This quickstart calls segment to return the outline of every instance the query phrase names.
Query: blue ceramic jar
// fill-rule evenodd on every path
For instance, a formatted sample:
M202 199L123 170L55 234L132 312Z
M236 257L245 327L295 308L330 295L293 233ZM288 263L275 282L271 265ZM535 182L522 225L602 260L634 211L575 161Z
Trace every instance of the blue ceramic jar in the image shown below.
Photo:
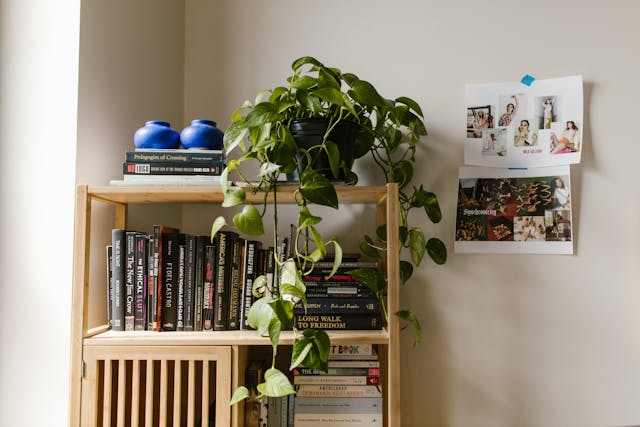
M147 121L144 126L138 129L134 135L134 143L137 148L170 149L178 148L180 144L180 136L178 132L171 128L169 122L159 121Z
M212 149L219 150L223 149L223 141L224 133L216 127L216 122L210 120L198 119L192 121L190 126L184 128L180 135L180 139L183 147L188 149L193 148Z

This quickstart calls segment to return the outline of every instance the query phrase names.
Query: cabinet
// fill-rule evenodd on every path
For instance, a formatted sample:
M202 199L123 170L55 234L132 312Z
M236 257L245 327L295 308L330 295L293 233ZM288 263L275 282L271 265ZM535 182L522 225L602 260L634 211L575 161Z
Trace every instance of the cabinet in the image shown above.
M216 426L243 426L243 404L231 407L227 404L234 389L244 383L244 373L254 348L271 345L268 338L258 336L252 331L188 332L155 332L151 331L121 332L109 331L107 325L89 328L89 310L105 310L106 302L99 308L89 303L89 292L96 287L106 287L104 281L90 280L91 259L97 257L104 259L104 252L91 254L92 211L98 203L114 206L112 228L127 228L127 207L132 204L183 203L222 203L223 195L218 187L119 187L78 185L76 192L71 348L70 426L116 425L120 426L193 425L199 421L215 421ZM340 204L372 204L376 206L376 224L387 224L389 247L385 265L381 266L388 278L387 306L390 314L399 310L398 222L398 184L389 184L385 186L340 186L336 188ZM329 333L332 344L367 343L376 344L381 362L381 379L384 396L384 426L400 427L400 369L399 320L392 314L383 330L369 331L335 331ZM295 203L293 187L281 186L277 196L279 203ZM285 345L293 344L293 332L282 332L280 341ZM247 193L247 199L259 203L265 195Z

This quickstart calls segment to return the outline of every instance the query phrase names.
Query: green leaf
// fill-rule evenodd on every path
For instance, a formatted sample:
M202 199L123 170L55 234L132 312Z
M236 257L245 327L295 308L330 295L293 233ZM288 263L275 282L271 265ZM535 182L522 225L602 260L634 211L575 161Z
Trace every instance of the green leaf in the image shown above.
M306 338L296 340L293 346L292 361L290 366L290 370L294 369L302 363L305 359L309 353L313 346L313 344L310 339Z
M282 116L277 113L275 105L268 102L263 102L256 105L249 113L246 117L243 123L244 127L249 128L253 128L265 125L265 124L275 122L282 120Z
M218 216L214 221L212 225L211 230L210 237L212 241L217 233L222 227L226 225L226 221L224 217L222 216Z
M297 71L303 66L309 64L319 67L323 67L323 64L316 59L310 56L305 56L295 60L292 65L292 70Z
M361 268L348 271L347 273L366 286L370 289L377 295L384 293L386 285L386 278L382 275L376 270L368 268Z
M291 79L290 83L293 88L300 89L308 89L318 84L318 79L308 76L305 75L300 77L296 79Z
M421 343L421 327L419 322L415 315L411 311L407 310L401 310L395 313L400 319L407 321L413 324L415 333L414 340L414 347Z
M232 187L224 191L224 200L221 206L224 207L230 207L238 205L244 203L246 196L244 189L237 187Z
M263 235L264 233L262 218L258 210L252 205L246 205L242 210L242 211L233 216L233 221L236 228L243 233L251 235Z
M316 229L315 227L310 227L311 233L312 233L312 237L317 248L321 251L323 255L322 258L327 255L326 254L326 247L322 239L322 237Z
M434 262L440 265L446 263L447 257L447 252L446 247L443 242L439 239L435 238L430 238L426 244L426 248L427 252Z
M394 169L395 182L398 182L401 188L407 185L411 180L413 176L413 164L409 161L405 160L398 163Z
M314 341L318 350L318 354L321 361L325 366L324 370L326 371L326 364L328 360L330 348L330 339L327 333L323 330L317 330L314 337Z
M307 303L305 291L306 291L306 287L302 284L303 288L302 289L296 286L286 283L285 284L281 284L279 288L280 294L283 298L290 300L295 303L300 299L305 307Z
M413 266L410 262L404 261L400 261L399 266L399 271L400 277L402 284L406 283L407 280L412 276L413 272Z
M385 242L387 241L387 235L386 224L385 224L378 226L376 229L376 234L380 241Z
M330 166L331 171L334 177L334 178L338 179L339 175L340 157L340 151L336 143L329 141L325 141L325 150L327 154Z
M223 139L223 142L225 149L227 155L231 152L241 143L249 130L245 127L243 122L233 122L225 132Z
M402 104L406 105L410 108L421 117L423 117L423 114L421 108L418 103L410 98L406 97L400 97L395 100L395 101Z
M407 227L401 226L399 228L399 238L401 245L405 246L408 236L408 231Z
M331 273L330 272L330 277L334 275L342 263L342 259L343 253L341 246L335 238L334 239L328 242L328 244L334 243L334 261Z
M364 254L370 257L379 258L380 256L377 249L373 246L371 240L369 236L365 236L365 240L360 243L360 251Z
M268 328L268 332L271 344L272 344L273 351L274 355L277 351L279 340L280 333L282 329L282 323L278 317L273 317L270 322Z
M300 212L298 218L298 227L300 229L314 226L321 222L322 218L321 217L313 216L310 212L307 206L303 205L300 209Z
M384 99L371 84L363 80L352 81L351 90L348 91L349 95L357 102L371 108L375 107L386 108L387 105Z
M258 298L259 298L263 297L267 288L268 281L266 275L260 275L253 281L252 290L252 295Z
M424 234L422 230L418 228L412 228L409 232L409 243L412 261L414 265L419 266L425 252L425 238Z
M334 73L327 69L323 68L319 69L318 82L318 88L327 87L331 87L335 88L339 90L340 88L340 82L338 77Z
M280 283L293 285L303 290L305 289L303 280L299 272L293 259L287 259L282 266L280 276Z
M294 305L293 302L280 299L275 300L269 303L269 304L284 328L291 328L293 325L293 309Z
M271 319L275 317L275 314L269 303L273 301L273 298L266 296L254 302L251 307L248 314L248 325L255 329L258 335L264 335L264 333L268 331Z
M274 88L271 93L269 100L270 103L275 103L275 101L281 98L281 96L287 92L287 88L283 87L284 86L280 86L275 88Z
M234 392L232 396L231 400L229 404L230 406L235 404L245 399L250 397L250 394L248 389L244 386L239 386Z
M341 91L335 88L330 87L326 87L310 92L323 100L331 104L339 106L345 106L345 100L344 96Z
M338 207L338 199L334 185L325 177L317 172L307 168L302 174L300 178L300 191L304 198L314 203L335 208L336 210Z
M426 191L420 185L420 189L414 189L414 202L413 204L417 207L423 206L427 215L432 222L436 223L441 222L442 216L437 197L434 193Z
M277 369L272 367L265 372L265 383L258 384L257 388L260 393L269 397L280 397L295 393L295 391L288 379L282 372Z
M259 176L261 177L268 176L276 172L280 169L280 165L268 162L264 162L266 163L262 163L259 169Z

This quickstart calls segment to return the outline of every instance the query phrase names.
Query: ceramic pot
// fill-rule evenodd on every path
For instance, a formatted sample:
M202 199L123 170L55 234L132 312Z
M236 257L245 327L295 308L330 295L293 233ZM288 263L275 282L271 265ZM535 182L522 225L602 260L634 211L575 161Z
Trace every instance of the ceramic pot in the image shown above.
M171 128L169 122L159 121L147 121L144 126L138 129L134 135L134 143L137 148L170 149L178 148L180 144L180 136L178 132Z
M198 119L192 121L190 126L184 128L180 135L180 139L183 147L189 149L196 148L222 150L224 133L216 127L216 122L210 120Z

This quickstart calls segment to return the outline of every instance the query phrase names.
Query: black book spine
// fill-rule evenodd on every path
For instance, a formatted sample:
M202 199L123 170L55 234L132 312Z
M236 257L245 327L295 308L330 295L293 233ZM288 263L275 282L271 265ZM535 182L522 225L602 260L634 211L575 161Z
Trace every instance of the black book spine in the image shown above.
M185 301L184 297L185 281L185 244L178 244L178 269L177 292L177 304L176 327L176 331L185 331L184 313Z
M126 243L125 234L125 230L121 229L113 229L112 233L113 263L112 267L114 288L113 313L113 330L118 331L124 331L124 316L125 294L125 273L126 253L125 249Z
M107 263L106 267L107 273L107 297L108 301L107 308L107 313L108 325L111 330L113 327L113 310L114 294L113 273L112 269L113 263L113 256L112 245L106 246Z
M251 240L246 240L244 253L243 274L243 285L241 301L242 301L241 314L240 312L241 323L240 328L243 330L251 329L248 323L248 314L253 302L252 288L255 277L258 270L259 254L260 251L259 242Z
M185 261L184 270L185 274L184 281L184 331L194 331L195 284L194 282L195 264L195 247L196 237L193 235L187 235L185 239Z
M147 311L147 289L148 285L147 274L148 262L147 253L148 239L146 235L138 233L135 237L135 291L134 322L134 330L145 330L147 321L146 317Z
M217 270L215 278L214 297L214 304L216 308L214 320L214 330L226 330L229 310L229 288L231 280L231 262L233 243L235 233L223 231L218 233Z
M335 314L319 315L310 314L306 315L298 315L294 316L295 322L295 327L299 329L305 329L309 328L314 329L337 330L378 330L382 328L381 316L376 314L349 314L341 315Z
M266 249L265 272L267 280L267 290L266 295L271 295L273 289L274 283L275 259L274 257L275 255L274 247L271 246Z
M234 239L233 238L231 256L231 268L229 290L229 306L227 322L227 330L239 330L240 328L241 295L242 285L240 275L242 264L244 243L243 239L238 237Z
M147 278L146 301L145 319L146 321L145 330L152 330L153 326L152 312L153 296L155 280L154 257L154 238L153 234L148 236L147 243Z
M203 325L202 313L203 311L203 301L204 279L205 257L205 252L207 237L205 236L196 236L196 243L195 263L194 276L195 289L194 298L194 331L202 331Z
M215 245L207 245L205 249L204 276L202 315L202 319L203 325L202 330L207 331L212 331L214 327L215 312L214 293L215 284L214 279L216 267L216 250Z
M163 241L162 254L163 279L162 280L162 311L161 315L162 323L162 330L167 331L176 331L177 305L177 289L178 267L177 263L178 259L178 233L169 233Z
M126 151L125 158L125 162L150 163L161 163L184 164L201 164L224 163L225 157L223 150L214 150L210 153L202 152L189 152L183 151L164 150L155 152L145 151Z
M175 175L220 175L225 165L221 163L216 163L212 165L205 165L187 166L183 164L165 164L143 163L139 163L123 162L123 175L164 175L168 174Z
M158 305L158 293L160 288L159 277L159 263L160 255L159 257L160 237L160 225L153 225L153 248L152 253L153 259L152 266L153 282L149 289L148 326L148 330L152 330L159 331Z
M329 296L325 298L317 298L313 297L307 298L307 310L306 314L379 314L380 310L379 303L377 298L337 298ZM299 301L294 306L294 314L305 314L303 304Z
M136 232L128 231L125 234L126 241L125 246L125 319L125 331L133 331L135 322L135 255L136 249L135 244Z

